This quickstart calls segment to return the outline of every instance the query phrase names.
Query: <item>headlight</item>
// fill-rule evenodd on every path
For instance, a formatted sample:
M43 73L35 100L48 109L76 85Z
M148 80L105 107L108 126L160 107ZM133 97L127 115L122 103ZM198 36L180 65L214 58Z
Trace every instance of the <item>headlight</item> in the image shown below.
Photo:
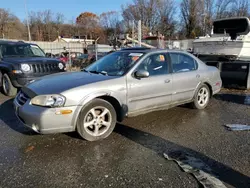
M64 105L65 104L65 100L66 100L64 96L55 94L56 95L41 95L34 97L31 101L32 104L35 105L47 107L60 107Z
M65 66L61 63L58 64L59 69L61 69L61 71L64 67Z
M21 70L25 72L29 72L31 69L31 67L27 64L21 64Z

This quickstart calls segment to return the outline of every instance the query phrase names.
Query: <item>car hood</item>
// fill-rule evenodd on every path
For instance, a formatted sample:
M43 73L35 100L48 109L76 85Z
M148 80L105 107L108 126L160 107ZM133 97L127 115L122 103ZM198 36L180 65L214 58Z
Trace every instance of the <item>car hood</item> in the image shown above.
M72 73L69 72L65 73L60 73L46 76L36 80L26 86L28 88L38 95L47 94L58 94L71 89L89 84L108 80L116 78L118 77L113 76L108 76L99 74L95 74L83 72L76 72Z
M51 58L41 57L16 57L14 58L3 58L3 60L1 61L3 61L10 64L14 64L29 63L56 63L60 62L59 60Z

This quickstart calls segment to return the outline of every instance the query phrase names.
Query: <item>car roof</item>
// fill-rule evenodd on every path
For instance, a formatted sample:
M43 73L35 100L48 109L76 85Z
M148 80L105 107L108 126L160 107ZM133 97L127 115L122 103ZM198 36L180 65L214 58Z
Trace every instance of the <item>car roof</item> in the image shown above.
M37 44L27 43L23 41L14 41L4 40L0 40L0 44L5 44L14 45L18 44L16 45L29 44L35 45Z

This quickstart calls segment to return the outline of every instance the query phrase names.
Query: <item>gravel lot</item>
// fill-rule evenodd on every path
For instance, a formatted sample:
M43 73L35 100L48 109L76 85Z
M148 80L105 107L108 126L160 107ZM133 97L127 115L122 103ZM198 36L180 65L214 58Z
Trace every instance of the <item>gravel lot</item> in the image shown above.
M215 96L206 110L200 111L190 109L186 106L178 107L165 111L156 112L125 120L122 124L118 124L114 133L107 139L97 142L88 142L82 139L75 133L48 135L42 135L36 134L19 123L14 114L12 107L12 100L0 94L0 130L1 134L0 141L0 187L176 187L188 187L192 188L200 186L194 177L184 172L173 162L165 160L162 153L179 150L185 151L202 160L214 171L219 179L224 182L227 187L250 187L250 132L244 131L234 132L226 130L223 125L229 123L250 124L250 105L244 104L246 92L237 92L223 89L222 93Z

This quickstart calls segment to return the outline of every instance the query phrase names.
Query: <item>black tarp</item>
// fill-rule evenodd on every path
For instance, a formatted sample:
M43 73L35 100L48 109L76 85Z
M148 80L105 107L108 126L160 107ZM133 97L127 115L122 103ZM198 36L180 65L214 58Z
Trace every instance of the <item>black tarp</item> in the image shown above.
M213 25L214 27L213 31L215 35L216 34L222 34L226 32L227 33L232 37L234 38L239 35L244 35L249 33L250 29L249 22L247 18L232 18L234 19L229 19L219 20L215 21Z

